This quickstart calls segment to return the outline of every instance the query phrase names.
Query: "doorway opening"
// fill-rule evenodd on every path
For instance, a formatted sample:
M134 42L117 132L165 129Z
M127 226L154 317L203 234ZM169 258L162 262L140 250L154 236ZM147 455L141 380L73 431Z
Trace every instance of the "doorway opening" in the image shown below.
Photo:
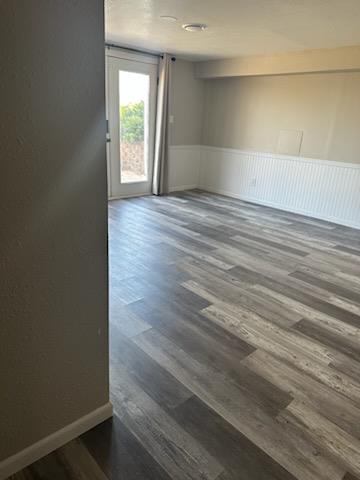
M151 193L151 187L153 164L156 105L156 98L158 59L150 57L137 59L131 55L120 52L107 54L107 107L109 131L108 165L109 181L109 195L110 199L132 196L138 196Z

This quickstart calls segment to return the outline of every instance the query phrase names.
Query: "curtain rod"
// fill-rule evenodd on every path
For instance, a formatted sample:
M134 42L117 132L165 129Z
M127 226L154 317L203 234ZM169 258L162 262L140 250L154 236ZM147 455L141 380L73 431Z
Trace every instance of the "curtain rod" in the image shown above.
M118 45L110 43L105 43L105 46L110 49L111 48L115 48L128 51L130 52L144 54L160 58L164 58L162 54L149 52L139 49L129 47L125 47ZM176 61L176 58L174 57L171 58L172 61Z

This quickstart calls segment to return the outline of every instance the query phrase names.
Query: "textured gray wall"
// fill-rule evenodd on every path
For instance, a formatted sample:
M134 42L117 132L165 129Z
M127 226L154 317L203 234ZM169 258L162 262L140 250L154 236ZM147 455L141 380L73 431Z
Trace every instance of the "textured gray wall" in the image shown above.
M171 84L172 90L170 114L174 116L174 124L170 125L170 141L171 145L193 145L202 144L203 106L204 108L204 81L195 78L195 63L178 59L172 65L172 80Z
M108 398L107 253L107 210L104 95L103 0L32 0L5 0L0 2L0 139L1 151L0 174L0 452L0 461L106 403Z

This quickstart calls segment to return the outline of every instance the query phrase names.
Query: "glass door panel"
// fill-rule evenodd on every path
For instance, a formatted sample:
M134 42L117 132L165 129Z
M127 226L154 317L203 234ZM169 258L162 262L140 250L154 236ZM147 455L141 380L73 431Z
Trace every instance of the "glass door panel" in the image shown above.
M107 60L108 66L108 77L107 94L109 129L109 159L110 197L115 198L126 196L133 196L146 194L151 192L151 185L153 164L156 98L157 64L124 59L109 56Z
M119 95L120 135L120 179L121 183L143 182L148 180L148 167L149 153L148 149L149 127L149 97L150 75L124 71L119 71Z

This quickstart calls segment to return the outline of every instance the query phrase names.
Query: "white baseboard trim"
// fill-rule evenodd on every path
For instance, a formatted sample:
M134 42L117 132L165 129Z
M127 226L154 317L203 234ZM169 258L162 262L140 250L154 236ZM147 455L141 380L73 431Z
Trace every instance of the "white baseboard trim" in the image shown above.
M153 194L151 193L142 193L140 194L123 195L119 196L110 196L108 197L108 201L124 199L129 198L142 197L146 196L150 196Z
M188 190L192 190L198 188L198 185L196 184L192 184L188 185L183 185L173 186L169 188L169 192L171 193L172 192Z
M55 450L109 418L113 415L113 409L112 405L109 401L108 403L86 415L80 418L74 422L44 438L32 445L0 462L0 480L4 480L13 474Z

